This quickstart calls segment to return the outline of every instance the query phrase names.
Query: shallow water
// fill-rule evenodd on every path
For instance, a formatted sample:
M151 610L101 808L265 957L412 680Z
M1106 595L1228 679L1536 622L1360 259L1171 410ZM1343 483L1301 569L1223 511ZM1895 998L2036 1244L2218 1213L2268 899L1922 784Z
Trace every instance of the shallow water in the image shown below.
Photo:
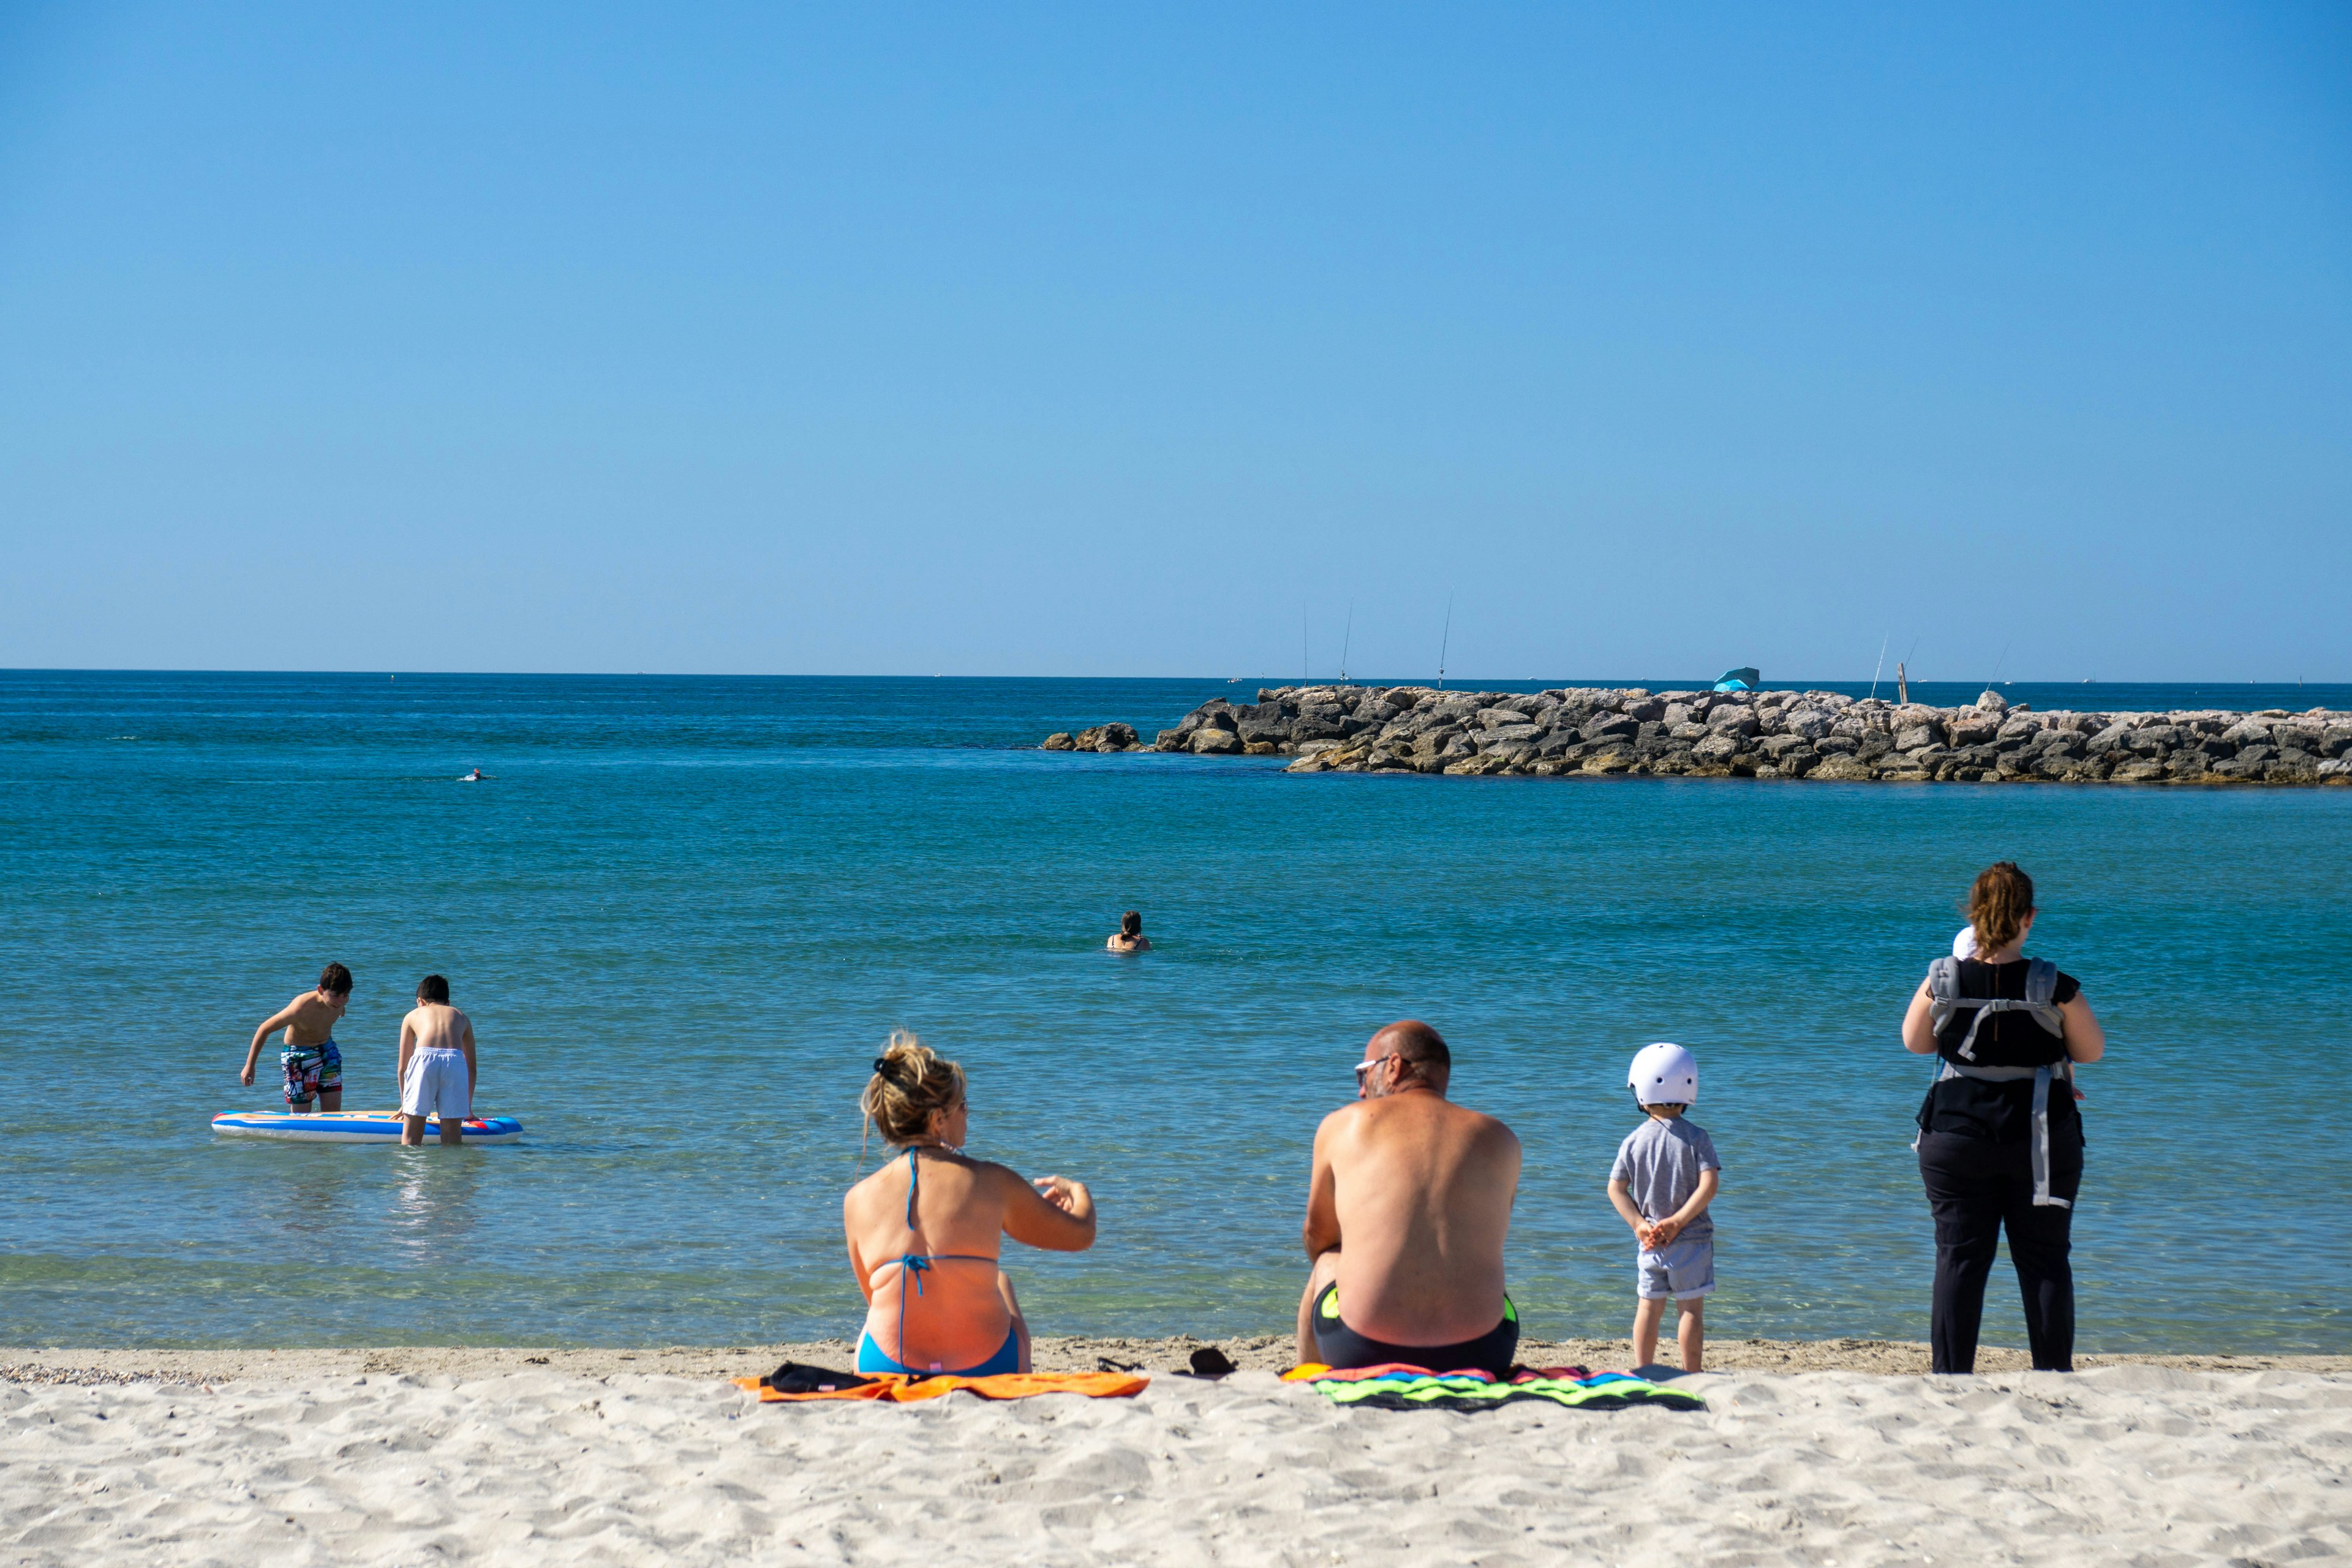
M1229 688L1222 682L0 674L0 963L16 981L0 1042L0 1343L740 1342L846 1331L859 1315L838 1232L838 1192L861 1169L856 1094L884 1033L910 1026L972 1071L975 1152L1089 1180L1105 1215L1094 1253L1012 1263L1040 1331L1266 1332L1293 1310L1305 1162L1316 1118L1346 1098L1364 1037L1399 1015L1433 1021L1457 1051L1456 1097L1510 1120L1528 1154L1513 1233L1512 1288L1533 1333L1619 1332L1631 1310L1632 1243L1601 1193L1614 1143L1633 1124L1623 1063L1647 1039L1679 1039L1702 1061L1701 1122L1724 1152L1715 1335L1924 1337L1930 1234L1907 1142L1928 1069L1895 1040L1906 994L1950 937L1969 876L1992 858L2020 858L2042 889L2036 949L2078 976L2110 1031L2110 1060L2085 1072L2090 1168L2076 1231L2084 1350L2348 1350L2352 1179L2326 1153L2352 1095L2352 998L2340 974L2352 921L2352 792L1285 776L1276 763L1024 751L1048 730L1123 717L1148 729ZM271 1049L253 1089L234 1080L250 1030L335 957L360 978L341 1039L353 1108L390 1103L395 1030L417 974L446 973L482 1039L482 1108L524 1118L523 1144L461 1152L229 1142L208 1132L212 1111L274 1104ZM2349 691L2132 691L2151 705L2352 706ZM1158 950L1123 960L1098 948L1122 907L1142 908ZM2122 707L2124 692L2018 685L2037 706ZM2020 1338L2014 1290L1996 1277L1987 1336Z

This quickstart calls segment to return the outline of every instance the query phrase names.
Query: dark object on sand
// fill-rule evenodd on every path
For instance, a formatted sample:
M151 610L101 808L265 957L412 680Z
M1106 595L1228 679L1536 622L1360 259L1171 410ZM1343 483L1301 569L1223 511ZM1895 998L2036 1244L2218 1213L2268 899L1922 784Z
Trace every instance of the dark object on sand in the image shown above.
M862 1387L874 1380L852 1372L841 1372L789 1361L759 1380L761 1384L783 1394L807 1394L831 1392Z
M1218 1378L1234 1372L1236 1366L1223 1351L1213 1345L1193 1350L1190 1359L1191 1375L1206 1378Z

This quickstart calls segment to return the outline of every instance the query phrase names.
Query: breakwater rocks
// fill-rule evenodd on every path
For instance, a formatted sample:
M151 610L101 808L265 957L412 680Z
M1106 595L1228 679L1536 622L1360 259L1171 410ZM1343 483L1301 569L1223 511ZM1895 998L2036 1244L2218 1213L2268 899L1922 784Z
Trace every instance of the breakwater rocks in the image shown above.
M1446 691L1423 687L1303 686L1260 689L1253 705L1213 700L1159 734L1150 749L1204 755L1294 755L1289 772L1350 771L1547 776L1633 774L1913 781L2015 781L2309 784L2352 784L2352 711L2033 712L1988 690L1971 707L1947 709L1818 692L1559 689L1533 693ZM1113 752L1145 749L1133 727L1114 723L1046 738L1045 749Z

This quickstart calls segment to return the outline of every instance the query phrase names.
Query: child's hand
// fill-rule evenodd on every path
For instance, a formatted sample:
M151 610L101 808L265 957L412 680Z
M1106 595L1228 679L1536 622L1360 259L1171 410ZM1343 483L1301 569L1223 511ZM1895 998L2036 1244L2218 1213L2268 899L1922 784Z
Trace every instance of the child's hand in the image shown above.
M1645 1244L1651 1250L1661 1250L1672 1243L1684 1228L1684 1222L1677 1218L1670 1216L1654 1223L1650 1228L1650 1238Z
M249 1065L241 1069L239 1079L240 1085L251 1087L255 1079L255 1068Z

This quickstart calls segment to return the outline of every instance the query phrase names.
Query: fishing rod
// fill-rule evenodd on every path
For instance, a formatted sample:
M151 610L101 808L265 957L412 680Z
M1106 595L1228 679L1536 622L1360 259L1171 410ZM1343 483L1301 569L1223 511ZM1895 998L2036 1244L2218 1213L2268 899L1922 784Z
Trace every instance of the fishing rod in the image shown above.
M1884 657L1891 638L1891 629L1883 638L1881 653L1874 671L1874 679L1870 694L1871 699L1874 700L1876 687L1883 673Z
M1353 599L1349 604L1346 625L1343 634L1343 648L1339 675L1340 684L1345 685L1348 679L1347 666L1348 655L1351 643Z
M1438 690L1444 690L1446 653L1450 641L1450 621L1454 593L1450 589L1442 636L1440 662L1438 671Z

